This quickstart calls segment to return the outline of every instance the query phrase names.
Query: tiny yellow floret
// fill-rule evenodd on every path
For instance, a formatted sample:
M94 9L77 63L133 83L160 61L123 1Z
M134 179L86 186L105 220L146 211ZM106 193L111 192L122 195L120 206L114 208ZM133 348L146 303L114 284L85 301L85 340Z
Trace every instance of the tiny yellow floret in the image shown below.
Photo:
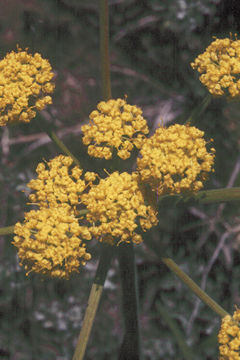
M36 115L36 110L43 110L48 104L52 104L52 99L50 95L53 91L55 86L51 81L54 75L50 64L48 60L42 58L38 52L32 55L25 50L18 48L17 52L13 51L7 54L4 59L0 61L0 126L3 126L9 123L22 122L29 123Z
M205 52L199 55L191 65L193 69L197 69L201 75L200 80L208 89L212 95L217 96L227 95L231 98L239 97L240 93L240 83L239 79L240 71L240 40L234 40L230 38L226 38L224 39L216 39L208 46Z
M184 192L195 192L200 190L203 186L203 181L207 179L207 174L213 170L212 168L214 161L214 154L215 150L211 148L209 153L204 138L204 132L192 126L175 124L168 128L160 127L155 132L150 138L146 139L140 151L140 156L137 160L137 170L143 182L149 184L153 191L157 192L158 195L183 193Z
M122 159L126 159L130 157L132 151L135 147L139 149L142 146L145 136L149 131L146 120L142 117L142 110L136 106L127 104L125 100L121 99L112 100L112 99L106 102L102 101L97 106L97 110L92 111L90 115L90 124L82 126L83 136L83 143L88 146L88 155L99 158L111 159L113 154L114 148L117 152L117 155Z
M233 316L227 315L222 319L221 328L218 335L219 349L220 357L219 355L219 360L240 360L240 309L236 309Z

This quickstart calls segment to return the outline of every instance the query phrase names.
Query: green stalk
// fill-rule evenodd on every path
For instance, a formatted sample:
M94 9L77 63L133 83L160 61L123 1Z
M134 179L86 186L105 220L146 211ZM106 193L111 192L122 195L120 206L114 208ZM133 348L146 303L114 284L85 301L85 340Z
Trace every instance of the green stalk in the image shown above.
M212 96L211 94L207 94L202 101L199 106L196 107L193 111L189 117L186 121L185 123L191 123L192 126L194 122L202 113L203 113L210 103L212 98Z
M162 199L167 197L176 198L177 201L183 201L185 202L193 200L203 204L234 201L239 201L240 199L240 187L235 187L231 188L227 188L208 190L203 190L191 195L166 195L162 197L159 197L158 201L161 201Z
M0 235L6 235L14 233L14 225L10 226L8 226L6 227L0 228Z
M222 202L238 200L239 202L240 198L240 187L234 187L232 188L215 189L213 190L199 191L195 196L194 194L194 199L204 204Z
M199 287L186 273L182 271L179 267L173 260L169 258L161 257L161 261L173 272L174 272L177 277L184 282L187 287L191 290L207 305L215 312L222 317L224 317L229 314Z
M113 254L113 247L106 245L102 245L102 250L98 266L93 284L91 290L88 301L88 303L84 318L82 328L78 340L74 355L72 360L83 360L91 331L95 317L98 306L102 293L107 273L110 266L111 259Z
M112 97L111 90L111 84L110 69L109 46L109 20L108 1L106 0L100 0L100 15L99 19L100 23L100 48L101 66L102 88L102 92L103 98L106 102L108 100Z
M136 267L133 244L132 243L128 244L120 244L118 247L118 258L119 262L120 272L122 291L122 305L124 318L125 332L119 355L118 360L124 360L128 359L135 360L140 360L141 358L140 329L139 331L139 308L138 293L137 280Z
M81 167L79 160L73 155L67 147L60 139L56 134L54 131L48 129L43 123L43 121L36 121L36 124L40 130L46 133L49 137L61 151L62 152L66 155L71 157L75 165Z
M93 285L89 297L88 305L86 311L83 322L83 325L79 337L74 355L72 360L82 360L84 356L98 306L101 297L106 276L109 268L113 250L113 248L106 245L102 244L102 252L100 258L98 267ZM100 55L103 99L107 100L111 98L111 85L110 72L109 49L109 30L108 7L108 0L100 0L99 14L100 30Z
M193 353L191 349L187 344L181 331L176 321L173 320L169 315L167 309L163 307L160 303L161 302L157 302L157 309L161 317L166 323L169 328L173 334L178 344L180 350L182 354L184 360L193 360L194 358Z
M81 167L79 160L73 155L67 147L58 137L54 131L49 131L49 130L45 128L44 130L51 139L62 152L68 156L70 156L75 164L76 165L80 167Z

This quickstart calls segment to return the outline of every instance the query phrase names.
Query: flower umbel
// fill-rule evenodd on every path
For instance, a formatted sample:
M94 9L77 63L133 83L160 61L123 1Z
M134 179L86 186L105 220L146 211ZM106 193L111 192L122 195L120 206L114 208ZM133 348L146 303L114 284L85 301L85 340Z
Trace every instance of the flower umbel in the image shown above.
M4 59L0 61L0 126L4 126L8 123L21 122L29 122L36 114L36 110L41 110L45 108L45 106L52 103L52 98L48 95L53 92L54 86L51 82L54 75L50 64L47 59L43 59L39 53L32 55L25 50L18 48L17 52L12 51L6 55Z
M30 181L28 185L35 192L29 195L30 204L37 205L40 209L25 213L25 218L23 224L18 222L15 226L14 231L16 235L13 244L18 248L18 252L21 262L28 274L32 271L55 277L69 278L70 274L78 271L80 265L84 265L86 261L90 259L91 255L86 252L85 240L91 240L92 236L88 228L86 221L83 216L80 218L81 195L96 178L96 173L86 172L83 176L83 170L76 166L72 167L73 161L71 157L60 155L48 162L39 164L37 167L38 178Z
M219 355L219 360L240 360L240 309L236 309L233 316L227 315L222 320L221 328L218 335L219 347L220 357Z
M83 176L83 170L76 166L72 167L73 161L71 157L62 155L60 155L45 163L39 163L36 170L38 177L32 180L28 183L28 187L35 191L34 193L30 194L29 199L32 203L36 203L39 207L55 207L64 204L76 205L80 203L80 194L84 192L90 183L96 179L96 173L86 172Z
M144 231L157 224L157 213L152 206L145 204L143 195L138 184L138 177L136 173L133 174L114 172L104 179L101 179L98 185L93 185L90 189L88 193L82 196L82 201L89 211L86 217L89 222L95 224L88 230L101 241L114 245L120 242L132 242L137 244L142 242L142 237L137 230L138 226Z
M211 94L216 96L227 95L233 98L240 96L240 40L233 40L229 37L224 39L217 39L210 44L204 53L199 55L191 65L195 70L196 68L201 75L200 80L208 89Z
M100 158L111 159L114 147L117 150L117 154L120 158L125 159L129 158L134 147L139 148L141 147L145 136L149 131L146 120L142 116L142 110L136 106L128 105L124 99L118 99L114 100L112 99L106 102L103 101L98 104L97 109L99 110L94 110L90 115L90 125L82 125L83 137L83 143L88 146L88 152L90 156Z
M146 139L140 151L140 158L137 159L137 169L143 182L149 184L152 190L156 191L159 195L181 193L182 192L194 192L200 190L203 186L203 182L207 177L208 172L213 171L212 167L214 162L214 150L212 147L208 153L206 146L206 141L203 139L204 133L195 127L176 124L166 128L158 128L152 137Z
M79 226L78 219L73 216L70 206L53 208L43 208L25 213L25 219L23 224L17 222L14 229L15 236L13 243L18 249L18 253L21 263L19 264L24 265L27 275L32 271L54 277L64 278L68 278L72 272L78 272L80 265L85 265L86 261L91 259L91 255L86 251L86 246L83 241L91 239L91 234L86 226Z

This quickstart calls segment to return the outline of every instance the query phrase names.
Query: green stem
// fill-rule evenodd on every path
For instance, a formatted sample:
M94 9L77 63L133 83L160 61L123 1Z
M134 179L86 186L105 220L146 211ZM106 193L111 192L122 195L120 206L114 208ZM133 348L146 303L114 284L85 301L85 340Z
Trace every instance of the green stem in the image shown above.
M187 360L191 360L194 358L193 353L191 349L187 344L179 327L176 321L173 320L169 315L167 309L163 307L160 303L161 302L157 302L157 309L161 317L165 321L167 325L174 335L177 342L180 350L183 356L183 359Z
M167 197L176 198L177 201L182 201L187 202L193 200L203 204L234 201L239 201L240 199L240 187L235 187L231 188L224 188L220 189L206 190L200 191L195 194L187 195L167 195L160 197L159 197L158 201L159 203L162 199Z
M73 155L67 147L60 139L56 134L54 131L48 129L48 127L44 125L44 121L42 119L41 121L37 121L35 122L37 127L42 131L46 133L55 144L61 151L62 152L68 156L70 156L75 164L76 165L80 167L81 167L79 160ZM37 120L39 120L38 118Z
M94 282L90 294L87 309L85 314L82 328L79 337L76 349L72 360L79 360L83 359L90 334L95 317L98 305L101 297L106 276L108 271L113 250L109 248L109 246L102 245L102 252ZM100 24L100 52L101 64L102 86L102 91L104 100L107 100L111 98L110 64L109 59L109 31L108 27L109 22L108 17L108 0L100 0L99 18Z
M102 92L104 100L108 100L112 97L111 90L110 64L109 53L109 20L108 1L106 0L100 0L99 16L100 28L100 49L101 65L102 87Z
M10 226L8 226L6 227L0 228L0 235L6 235L14 233L14 225Z
M98 266L93 284L91 290L89 297L88 302L87 308L85 313L82 328L78 340L74 355L72 360L83 360L91 331L95 317L98 306L102 293L107 273L110 266L111 260L113 253L113 247L106 245L102 245L102 250Z
M85 314L82 328L79 337L76 349L72 360L79 360L83 359L90 334L93 323L96 313L103 289L104 283L110 263L111 258L113 249L106 246L102 245L102 252L99 263L96 275L90 294L87 309ZM102 86L103 97L105 101L111 98L111 87L110 72L109 49L109 32L108 5L108 0L100 0L99 16L100 26L100 52L101 64Z
M191 125L193 124L197 117L198 117L203 113L210 103L212 98L212 96L211 94L207 94L202 101L199 106L196 107L191 114L185 123L191 123Z
M200 191L195 195L194 194L194 199L198 200L199 202L204 204L222 202L229 201L240 200L240 187L232 187L234 188L230 188L216 189L212 190Z
M224 317L229 314L199 287L187 274L182 271L179 267L173 260L169 258L161 257L161 261L173 272L174 272L176 276L182 280L188 288L189 288L207 305L215 312L222 317Z
M141 358L140 332L139 327L139 307L138 294L137 281L136 268L133 244L131 243L129 244L122 244L118 246L118 257L119 261L121 282L122 290L122 303L124 319L125 332L118 359L121 360L131 359L132 360L140 360Z
M54 131L49 131L48 129L44 129L44 130L51 139L57 146L60 150L68 156L70 156L75 164L76 165L80 167L81 167L79 160L73 155L67 147L58 137L55 133Z

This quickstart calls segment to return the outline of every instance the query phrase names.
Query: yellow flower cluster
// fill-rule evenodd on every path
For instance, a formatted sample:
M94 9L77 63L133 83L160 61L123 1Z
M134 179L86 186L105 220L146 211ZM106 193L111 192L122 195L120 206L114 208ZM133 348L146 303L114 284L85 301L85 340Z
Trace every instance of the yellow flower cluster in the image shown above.
M83 142L89 145L88 150L90 155L107 159L111 158L115 148L120 158L125 159L129 157L134 146L140 149L140 156L137 160L137 171L130 174L126 172L121 173L117 172L110 174L104 179L100 179L95 173L89 172L84 173L82 169L73 165L73 161L70 157L61 155L56 157L48 162L39 163L36 170L38 176L27 184L33 191L29 196L30 204L39 208L26 213L24 223L16 223L14 231L16 235L13 243L18 249L21 262L25 267L27 273L33 271L57 277L67 278L92 256L86 252L86 242L93 237L100 241L112 245L117 245L122 242L140 244L143 240L140 231L146 231L158 223L154 194L146 185L147 183L158 195L199 191L203 186L203 182L212 168L214 160L214 149L207 150L206 142L203 137L205 133L194 127L176 124L167 128L158 128L152 137L146 138L148 131L146 120L142 116L142 111L135 106L128 105L125 100L119 99L98 103L98 109L90 114L91 123L82 127L84 135Z
M218 335L218 340L220 345L219 348L220 355L219 360L240 360L240 309L237 309L232 317L229 315L225 316L222 320L221 328Z
M80 203L80 196L96 178L96 174L88 172L83 175L83 170L75 166L71 168L73 161L69 156L60 155L46 163L40 163L37 168L38 177L35 180L31 180L28 185L36 193L30 194L29 199L31 203L37 205L40 209L25 213L24 224L17 223L14 229L15 235L13 243L18 249L18 254L28 273L34 271L56 277L68 278L71 273L78 271L79 266L83 264L92 257L86 250L85 240L91 240L91 234L87 227L78 223L84 219L79 219L79 213L77 207Z
M206 146L206 141L203 139L204 133L195 127L176 124L166 128L158 128L152 137L146 139L140 151L140 158L137 159L137 169L143 182L147 183L151 186L152 190L156 191L158 195L179 193L184 192L194 192L200 190L203 186L203 182L207 177L207 173L211 171L214 161L214 150L212 147L208 153Z
M96 174L91 172L86 172L84 175L84 179L81 179L83 172L83 170L76 166L71 168L73 161L71 157L60 155L46 163L39 163L36 169L38 176L37 178L30 181L27 186L36 192L30 195L29 199L32 203L36 203L41 207L49 207L47 206L55 207L59 204L66 203L72 205L76 205L80 203L80 196L85 190L96 178Z
M0 61L0 126L4 126L8 123L21 122L28 122L37 115L35 110L42 110L47 105L52 103L52 98L48 95L53 92L54 86L51 82L54 74L48 60L42 58L39 53L35 53L33 56L26 51L28 50L23 51L19 47L17 52L12 51L6 55L4 59Z
M125 159L129 158L134 147L134 146L139 149L142 145L145 136L149 131L146 120L142 116L142 110L136 106L132 106L126 103L126 101L122 99L118 99L114 100L112 99L106 102L102 101L97 106L98 110L94 110L90 115L90 125L82 125L83 137L83 143L88 146L88 152L90 156L99 158L112 159L113 149L117 149L117 154L121 159Z
M91 240L91 235L87 227L80 226L77 219L72 214L70 206L60 206L56 208L42 208L38 210L32 210L25 214L24 224L16 223L14 231L16 235L13 243L18 249L18 253L21 263L19 264L24 265L27 275L32 271L54 277L64 278L68 278L72 272L78 272L80 265L85 265L86 261L91 259L91 255L86 252L86 246L81 239L86 240Z
M204 53L199 55L191 65L195 70L196 68L201 75L200 80L208 89L212 95L219 96L226 94L233 98L234 98L240 95L240 81L239 77L240 73L240 40L233 40L229 38L217 39L210 44Z
M86 206L89 211L87 214L87 220L95 225L89 229L92 234L101 241L113 245L122 242L132 242L137 244L142 242L142 237L138 232L138 227L145 231L153 226L157 224L157 213L150 205L146 205L144 199L143 195L139 188L138 181L138 177L136 173L133 174L114 172L104 179L101 179L98 185L93 185L90 189L88 193L82 196L82 201Z

